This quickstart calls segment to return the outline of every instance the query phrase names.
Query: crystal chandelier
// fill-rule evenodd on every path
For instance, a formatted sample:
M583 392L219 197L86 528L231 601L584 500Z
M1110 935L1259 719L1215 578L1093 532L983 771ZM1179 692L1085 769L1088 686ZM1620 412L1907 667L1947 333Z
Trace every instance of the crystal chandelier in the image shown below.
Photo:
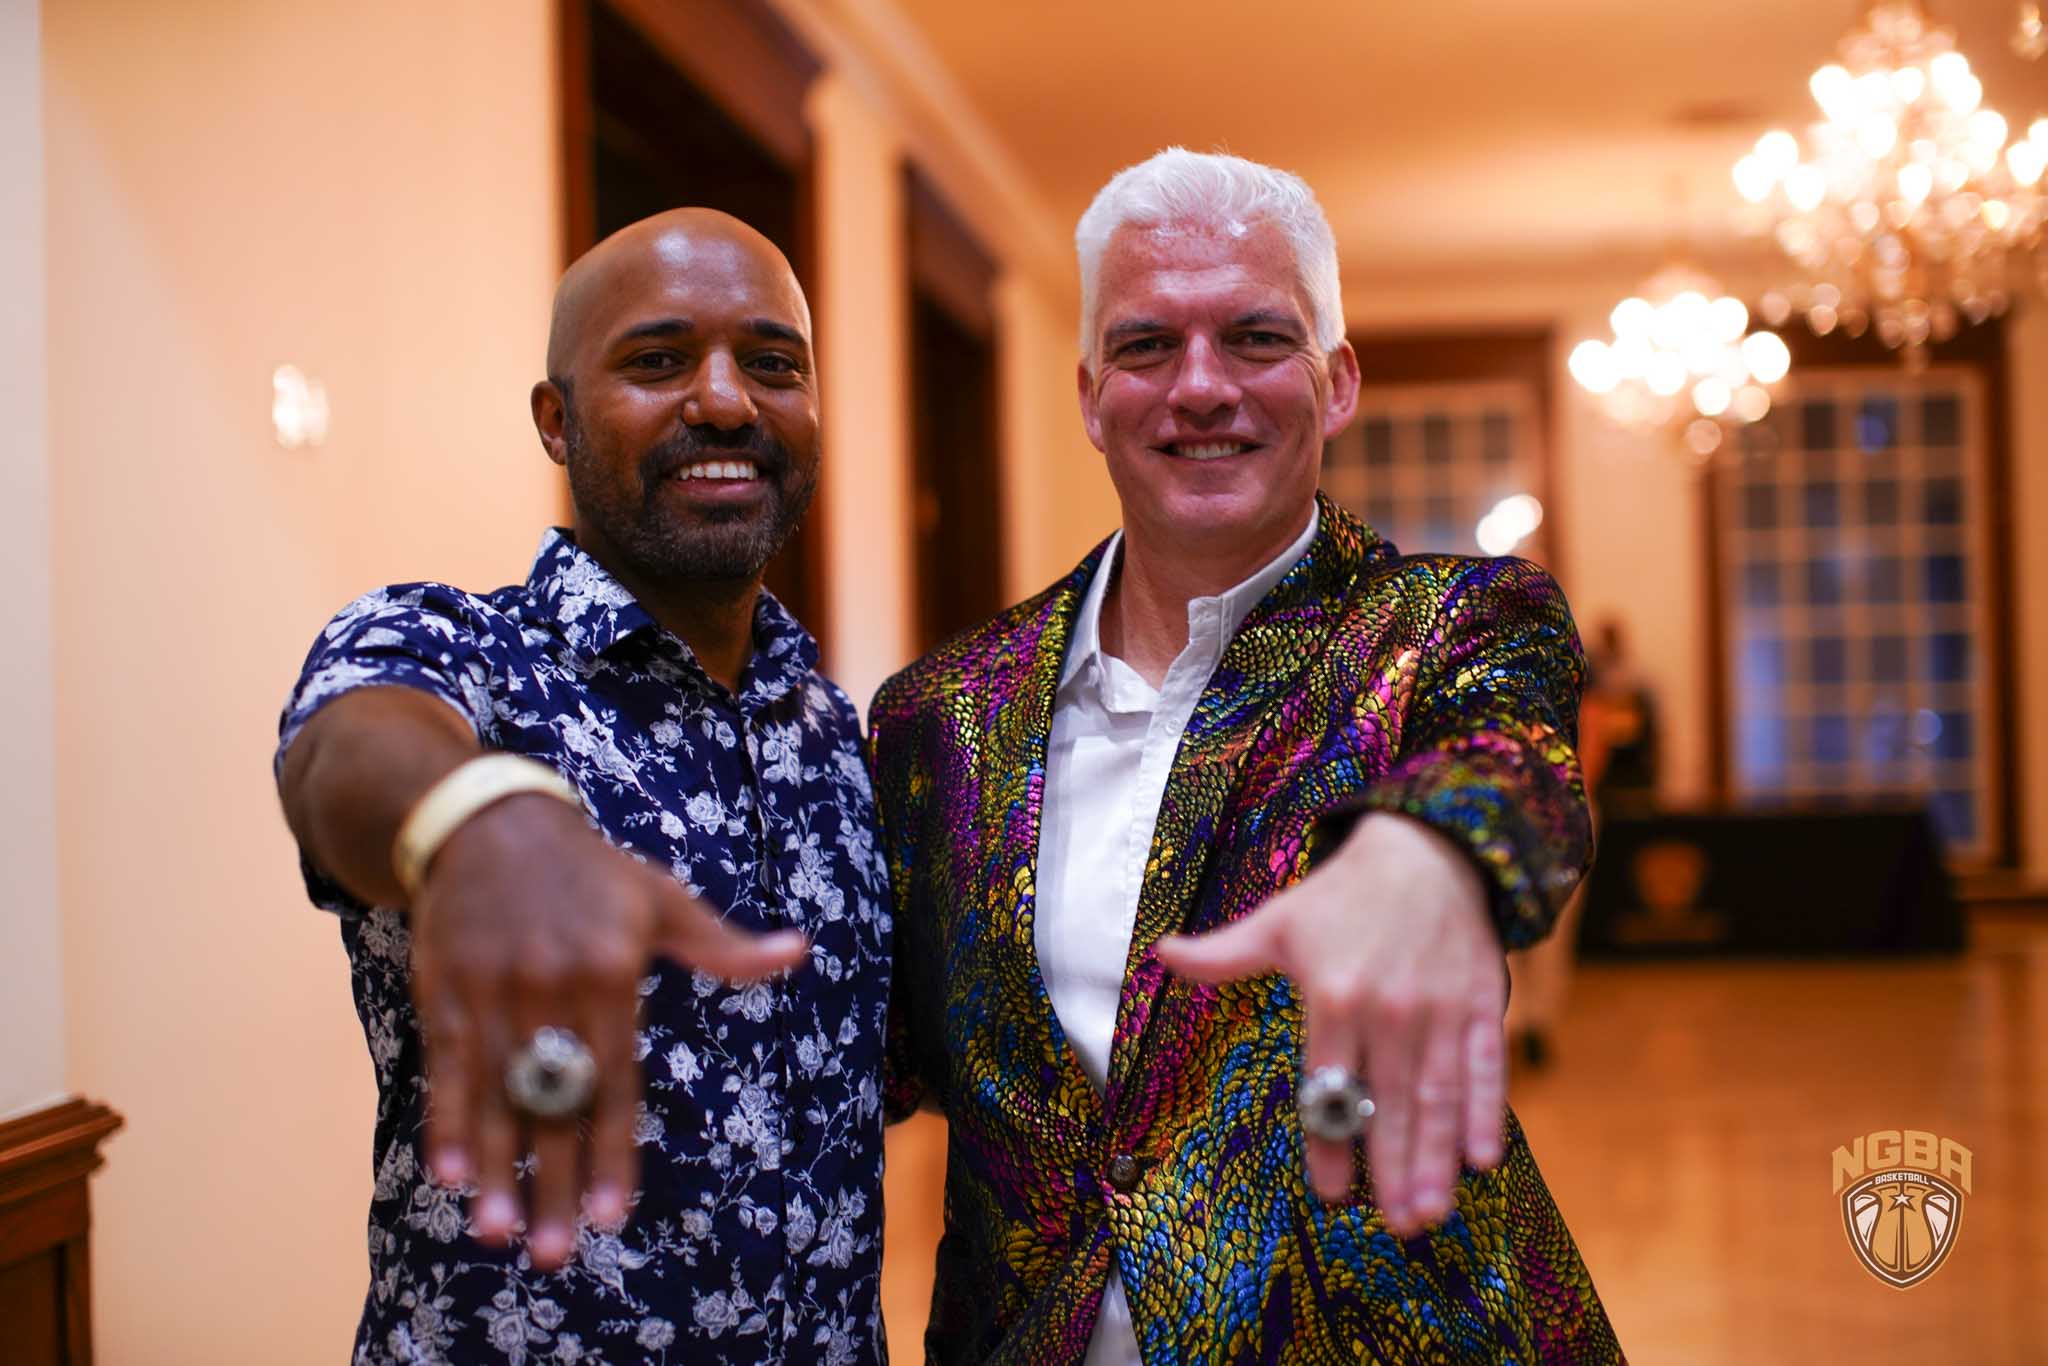
M1770 331L1749 331L1749 311L1739 298L1721 294L1713 280L1686 266L1673 265L1653 276L1640 294L1623 300L1610 313L1611 340L1583 340L1571 353L1567 365L1578 385L1598 397L1608 418L1627 428L1670 432L1683 454L1704 462L1720 448L1727 428L1757 422L1770 412L1773 387L1785 378L1792 360L1783 340Z
M2048 254L2040 253L2048 211L2041 184L2048 161L2048 118L2009 142L2006 118L1981 104L1982 86L1947 28L1932 24L1920 0L1873 0L1858 27L1840 45L1840 61L1817 69L1808 85L1824 117L1811 127L1807 147L1785 130L1768 131L1734 167L1735 185L1748 202L1769 208L1775 238L1808 279L1761 302L1765 318L1776 325L1797 308L1815 333L1875 331L1884 344L1919 358L1925 342L1950 338L1963 320L1978 322L2003 312L2010 301L2014 268L2029 264L2048 274Z

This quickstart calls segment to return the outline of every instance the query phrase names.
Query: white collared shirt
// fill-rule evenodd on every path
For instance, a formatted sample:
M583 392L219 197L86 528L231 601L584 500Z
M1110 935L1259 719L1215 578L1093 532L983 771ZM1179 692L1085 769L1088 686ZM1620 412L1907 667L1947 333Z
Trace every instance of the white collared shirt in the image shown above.
M1102 650L1100 632L1102 604L1123 543L1120 531L1103 556L1080 608L1056 695L1041 819L1034 943L1043 982L1065 1036L1099 1094L1105 1089L1109 1056L1146 862L1169 772L1184 729L1232 637L1250 611L1306 552L1318 529L1319 513L1314 513L1294 544L1242 583L1217 596L1193 599L1187 604L1188 640L1156 691L1132 666ZM1085 1366L1138 1366L1141 1361L1118 1268L1114 1261Z

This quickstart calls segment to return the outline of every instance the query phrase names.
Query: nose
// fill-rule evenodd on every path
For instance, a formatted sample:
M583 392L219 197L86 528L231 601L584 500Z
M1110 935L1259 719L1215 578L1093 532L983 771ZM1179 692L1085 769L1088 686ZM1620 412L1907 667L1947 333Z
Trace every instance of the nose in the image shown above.
M1198 333L1187 338L1168 397L1169 403L1175 408L1196 416L1210 416L1221 410L1236 406L1241 397L1241 390L1230 375L1227 361L1212 338Z
M713 348L705 357L685 397L683 415L684 421L691 426L710 426L723 431L737 430L753 424L758 419L758 411L747 390L738 362L731 352L722 348Z

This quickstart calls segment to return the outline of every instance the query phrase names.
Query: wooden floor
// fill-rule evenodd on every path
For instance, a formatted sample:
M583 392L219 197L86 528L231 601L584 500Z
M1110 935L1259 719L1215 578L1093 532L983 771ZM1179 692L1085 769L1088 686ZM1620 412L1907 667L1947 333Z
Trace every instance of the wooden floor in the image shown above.
M1979 920L1970 953L1959 959L1903 962L1582 968L1547 1072L1516 1077L1512 1099L1631 1359L1638 1363L1835 1363L1973 1366L2048 1362L2048 918ZM1831 1187L1830 1153L1856 1135L1886 1129L1925 1128L1971 1148L1974 1177L1952 1254L1931 1279L1903 1292L1876 1281L1853 1257ZM884 1301L896 1361L918 1363L943 1169L943 1125L929 1119L891 1131Z

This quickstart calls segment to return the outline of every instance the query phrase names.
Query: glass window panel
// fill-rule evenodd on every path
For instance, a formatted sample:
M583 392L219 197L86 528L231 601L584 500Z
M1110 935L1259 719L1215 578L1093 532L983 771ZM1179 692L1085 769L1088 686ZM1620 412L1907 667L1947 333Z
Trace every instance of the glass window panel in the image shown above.
M1893 604L1902 600L1904 588L1904 563L1897 556L1877 556L1868 561L1865 599L1874 604Z
M1786 681L1785 653L1784 642L1774 639L1752 639L1746 643L1743 658L1743 679L1745 692L1756 691L1761 692L1774 691ZM1745 704L1753 704L1755 698L1744 698Z
M1482 418L1482 438L1483 458L1489 464L1496 465L1511 462L1513 455L1513 427L1511 415L1490 411Z
M1964 633L1942 632L1931 636L1928 641L1928 676L1931 681L1945 683L1962 683L1970 680L1970 637Z
M1908 672L1908 642L1905 637L1894 635L1872 637L1870 643L1870 678L1877 682L1905 682Z
M1848 656L1847 643L1842 637L1816 637L1809 643L1810 675L1812 682L1819 684L1839 684L1846 681L1848 673Z
M1956 554L1936 554L1924 557L1924 597L1928 602L1940 604L1957 603L1965 599L1965 572L1963 558Z
M1924 487L1923 506L1923 519L1931 525L1957 525L1963 521L1963 488L1959 478L1934 478L1927 481Z
M1369 467L1385 467L1392 463L1392 422L1384 418L1369 418L1363 425L1365 458Z
M1783 718L1765 714L1752 714L1743 716L1740 727L1740 762L1748 778L1754 782L1775 782L1785 769L1788 757L1786 728Z
M1449 417L1439 414L1429 414L1423 420L1422 429L1424 457L1429 464L1448 464L1452 458L1452 432Z
M1394 503L1390 499L1383 497L1369 497L1365 509L1365 517L1368 523L1384 536L1391 536L1396 529L1396 521L1397 515Z
M1814 717L1811 725L1812 756L1816 763L1847 763L1850 756L1850 722L1848 716L1830 714Z
M1800 410L1801 441L1804 449L1810 453L1832 452L1836 447L1837 408L1833 402L1825 400L1810 400L1802 404Z
M1938 714L1940 728L1933 742L1933 751L1937 759L1956 761L1966 761L1973 755L1973 719L1968 713L1957 711L1945 711Z
M1891 449L1897 442L1899 407L1896 397L1874 396L1865 398L1859 408L1856 421L1856 440L1858 448L1867 453Z
M1967 790L1950 790L1937 793L1930 800L1930 812L1937 830L1944 840L1953 843L1968 843L1974 841L1977 835L1975 794Z
M1899 486L1895 480L1873 480L1864 486L1865 521L1874 526L1888 526L1897 524L1899 520Z
M1809 527L1832 527L1839 523L1839 487L1831 482L1809 482L1803 487L1802 496L1804 523Z
M1842 601L1842 574L1839 562L1831 558L1817 558L1806 562L1806 600L1815 605L1835 605Z
M1743 600L1747 606L1768 607L1777 605L1780 601L1780 585L1779 566L1774 562L1750 563L1743 567Z
M1950 447L1959 445L1961 438L1961 402L1955 395L1937 395L1926 398L1922 405L1922 444L1929 447Z
M1772 529L1777 526L1776 488L1768 484L1752 484L1744 486L1742 494L1743 506L1743 525L1749 529L1764 530Z

